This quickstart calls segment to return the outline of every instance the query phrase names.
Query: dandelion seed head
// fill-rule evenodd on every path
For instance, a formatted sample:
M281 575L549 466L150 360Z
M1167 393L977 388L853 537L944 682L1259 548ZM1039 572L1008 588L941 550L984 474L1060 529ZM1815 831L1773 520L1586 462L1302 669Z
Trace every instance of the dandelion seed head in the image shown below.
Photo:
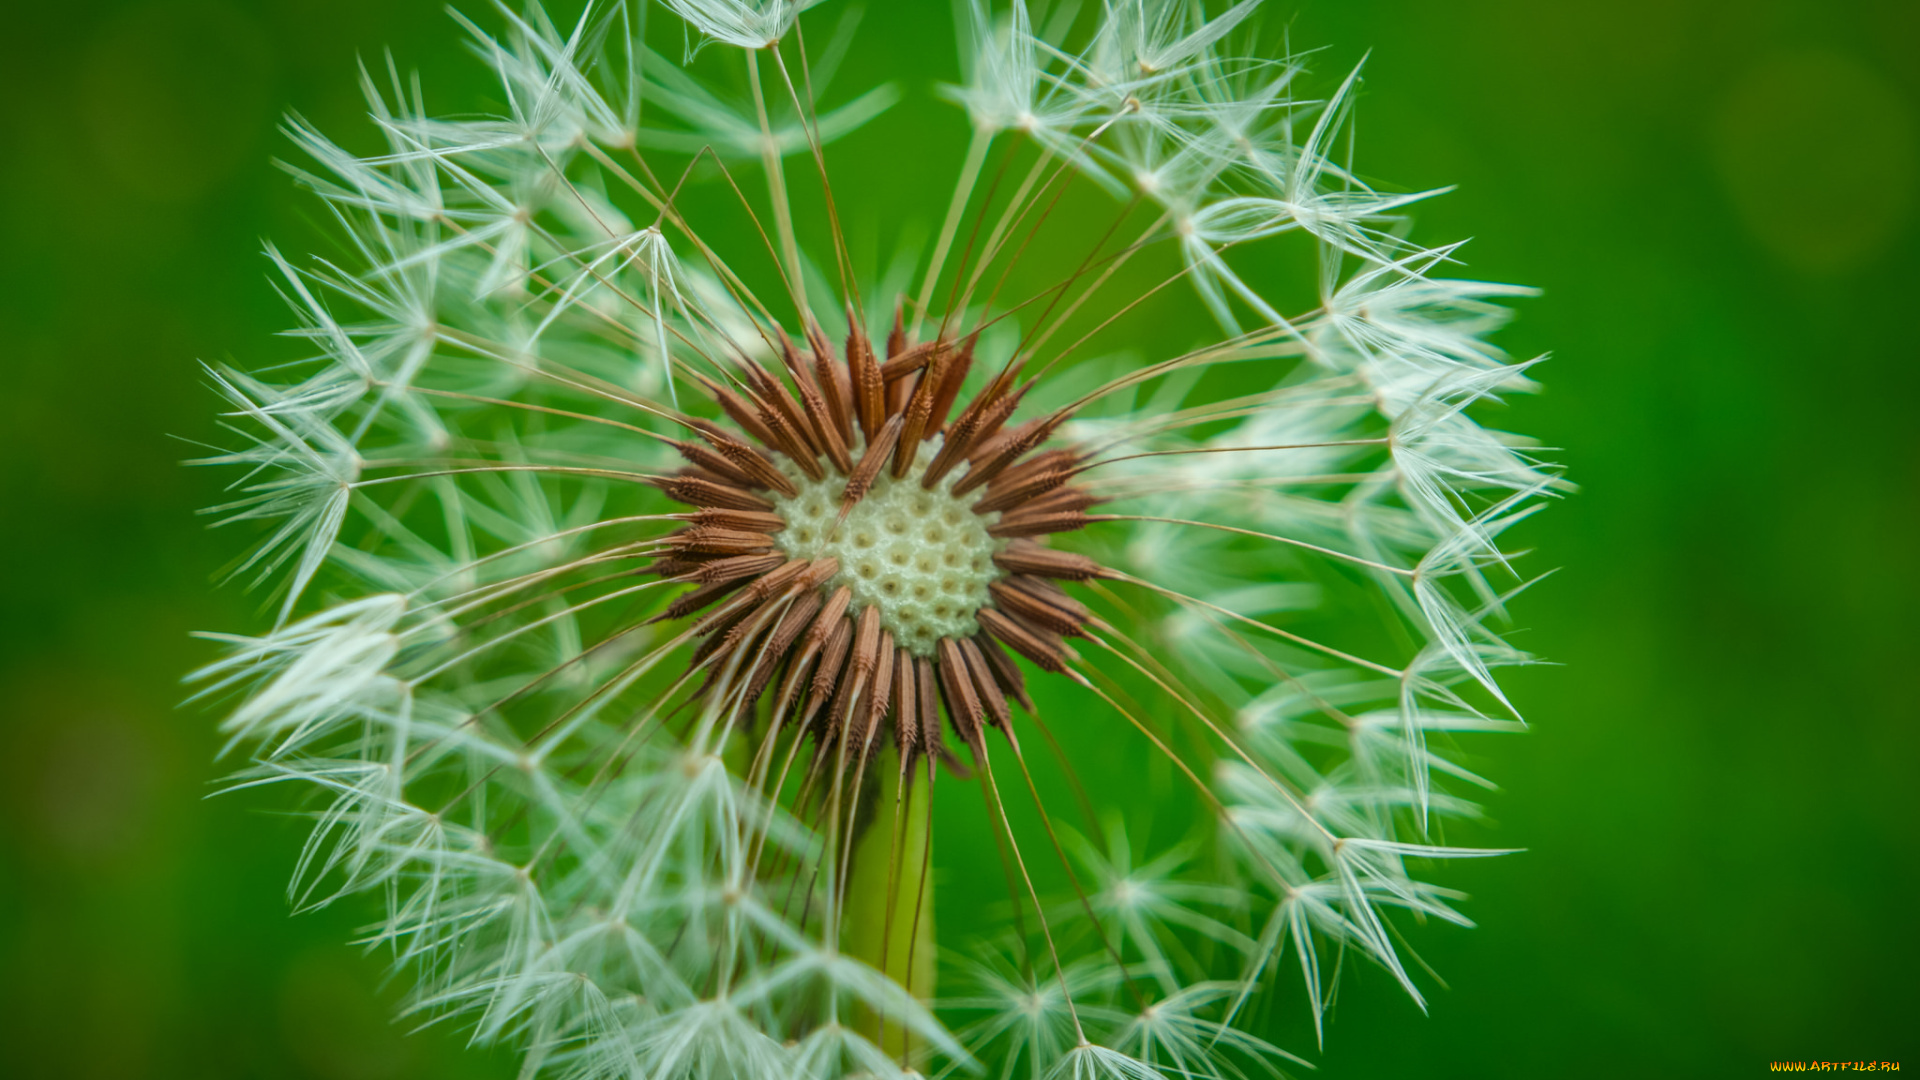
M1501 539L1565 486L1527 440L1481 426L1484 403L1533 389L1532 369L1488 341L1524 288L1443 276L1460 246L1415 243L1408 208L1434 193L1377 192L1350 164L1357 69L1325 94L1239 4L1114 0L1075 20L1072 5L957 3L962 80L939 90L968 149L951 191L928 206L937 239L865 271L832 175L885 171L824 149L926 86L832 87L855 30L801 0L664 0L697 67L655 53L638 4L596 5L565 26L535 6L460 22L499 81L497 115L430 116L422 89L392 64L362 76L381 151L352 154L295 117L288 132L312 164L291 170L333 216L344 255L301 261L268 250L302 356L254 373L213 371L238 448L204 459L236 473L217 522L262 533L236 572L276 589L277 622L196 673L204 695L234 699L222 731L253 756L233 787L297 786L316 801L291 893L302 907L364 894L386 904L368 936L414 974L412 1009L525 1049L524 1074L574 1078L937 1075L980 1067L998 1077L1236 1077L1296 1060L1249 1030L1282 967L1316 1031L1349 956L1379 965L1419 1001L1394 919L1466 921L1422 865L1490 853L1435 845L1436 822L1477 814L1453 737L1518 729L1498 675L1528 660L1497 629L1522 580ZM954 909L941 880L995 878L932 842L936 828L990 833L1013 917ZM1181 787L1142 814L1142 777L1081 774L1083 740L1131 740ZM1267 269L1291 259L1320 270L1319 306L1289 314ZM1101 834L1080 836L1038 754L1049 754ZM1364 652L1319 635L1360 617L1386 621ZM1144 823L1189 812L1213 826L1174 845ZM934 784L973 786L981 806L959 815ZM1074 705L1037 716L1033 679ZM1053 896L1048 858L1078 886Z

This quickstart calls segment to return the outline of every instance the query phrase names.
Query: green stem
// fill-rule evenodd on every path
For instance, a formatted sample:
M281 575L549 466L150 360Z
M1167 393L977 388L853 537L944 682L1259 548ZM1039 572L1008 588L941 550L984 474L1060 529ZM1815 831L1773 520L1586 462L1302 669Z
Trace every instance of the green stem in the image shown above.
M868 824L854 851L841 941L845 953L878 968L924 1003L932 998L936 965L932 885L928 866L930 854L930 781L913 770L902 776L896 750L890 748L876 755L872 767L881 777ZM875 1038L884 1051L905 1061L912 1049L898 1017L875 1016L863 1011L855 1020L857 1029Z

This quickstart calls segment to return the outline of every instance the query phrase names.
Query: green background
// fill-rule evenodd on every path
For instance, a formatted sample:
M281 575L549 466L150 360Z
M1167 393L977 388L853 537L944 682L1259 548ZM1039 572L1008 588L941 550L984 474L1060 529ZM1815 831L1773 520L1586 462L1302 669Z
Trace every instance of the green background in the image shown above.
M1472 275L1545 287L1502 340L1518 356L1553 350L1542 397L1517 403L1509 425L1560 447L1583 491L1539 520L1525 539L1562 570L1520 602L1521 643L1564 666L1518 672L1512 685L1534 731L1474 747L1496 780L1489 821L1450 840L1530 848L1528 854L1445 869L1480 929L1416 929L1412 941L1444 979L1425 1018L1376 970L1349 978L1330 1021L1323 1076L1756 1075L1773 1059L1902 1060L1918 1069L1920 798L1913 615L1920 598L1916 177L1920 167L1920 4L1642 1L1322 2L1271 6L1332 76L1372 50L1359 120L1362 171L1414 187L1460 185L1420 211L1420 237L1466 237ZM342 945L365 913L346 908L290 918L282 891L299 835L270 798L202 800L219 773L210 716L180 706L179 674L211 655L188 631L260 626L255 599L208 583L244 538L203 529L223 478L178 464L219 433L196 361L284 356L260 238L311 248L313 206L271 165L280 111L297 108L326 132L365 135L352 63L385 47L426 74L430 103L463 111L478 103L485 79L436 3L12 4L0 24L0 703L0 1071L12 1076L355 1078L512 1075L512 1057L466 1052L454 1030L407 1037L388 1021L379 963ZM959 119L925 87L954 70L945 3L872 3L850 79L901 78L909 100L870 134ZM905 164L887 183L941 200L963 144ZM1290 1049L1312 1048L1296 1016L1276 1029Z

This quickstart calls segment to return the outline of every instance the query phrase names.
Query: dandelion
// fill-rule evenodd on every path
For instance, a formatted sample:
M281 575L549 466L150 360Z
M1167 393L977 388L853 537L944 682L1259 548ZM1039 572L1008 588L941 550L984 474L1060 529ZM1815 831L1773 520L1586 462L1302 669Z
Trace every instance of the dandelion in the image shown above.
M873 274L855 258L833 177L868 165L829 157L828 146L893 104L894 86L820 106L853 24L808 47L811 1L665 0L686 31L684 65L648 48L646 9L615 3L560 26L537 7L499 12L500 34L460 20L500 82L500 114L439 118L394 66L363 80L384 150L356 156L295 118L288 133L314 164L293 171L332 211L348 255L304 264L271 252L308 355L264 373L214 372L244 446L204 460L243 467L220 521L268 523L241 571L279 584L276 623L197 673L204 694L235 699L225 732L254 757L235 786L296 784L318 801L291 895L306 906L372 892L386 907L365 938L413 974L412 1009L524 1049L527 1075L684 1078L982 1073L1000 1077L1236 1077L1302 1060L1261 1036L1258 1017L1291 1003L1320 1023L1343 956L1379 964L1419 1000L1395 918L1464 920L1455 893L1414 876L1428 861L1495 854L1444 844L1439 823L1475 813L1454 737L1519 727L1494 676L1528 659L1494 629L1518 582L1499 539L1562 485L1524 440L1480 426L1489 401L1533 385L1488 339L1520 288L1444 277L1459 249L1415 245L1403 213L1420 195L1374 190L1347 165L1357 71L1315 99L1298 59L1264 44L1251 0L1209 14L1187 0L1111 0L1093 12L957 3L968 149L932 242ZM1008 886L1002 931L971 939L936 933L938 834L991 835ZM1141 824L1137 781L1087 783L1065 743L1090 731L1139 746L1206 826L1170 845ZM1276 262L1302 257L1320 294L1292 315ZM939 783L978 788L970 814L934 810ZM1068 777L1069 799L1034 777L1035 749ZM796 216L798 186L818 189L822 220ZM1043 719L1037 697L1076 703Z

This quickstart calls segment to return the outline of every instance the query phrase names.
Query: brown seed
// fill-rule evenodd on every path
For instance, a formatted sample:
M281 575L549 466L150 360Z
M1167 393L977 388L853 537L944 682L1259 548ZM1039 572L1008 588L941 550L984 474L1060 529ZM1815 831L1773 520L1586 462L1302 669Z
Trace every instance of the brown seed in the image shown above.
M1019 476L1009 475L1015 470L1009 470L997 481L989 485L987 495L974 504L975 513L989 513L1009 510L1038 497L1046 495L1068 482L1074 473L1065 463L1044 462L1040 460L1052 455L1041 455L1034 462L1024 463L1017 467L1021 471Z
M1059 414L1054 414L1017 429L1005 444L991 454L975 460L974 467L954 486L953 493L958 496L989 482L1035 447L1046 440L1063 417Z
M904 414L914 389L915 380L908 378L904 378L888 383L884 383L888 415Z
M1012 513L1005 516L998 522L987 526L988 535L1003 538L1026 537L1072 531L1082 528L1088 523L1088 515L1081 511L1069 511L1057 513L1037 514Z
M824 446L826 455L838 471L844 476L852 469L851 454L832 417L827 414L824 398L818 390L810 386L802 386L801 392L807 418L816 436Z
M972 443L974 434L982 419L980 412L974 407L979 403L977 398L974 403L970 403L955 423L949 426L940 449L935 455L921 479L921 485L924 490L932 490L955 464L964 458L965 448Z
M770 511L773 504L743 488L711 479L683 475L671 477L646 477L645 482L659 489L673 500L693 506L753 511Z
M815 578L824 569L829 576L837 571L837 560L827 559L813 562L805 560L790 560L771 572L758 577L743 579L745 587L740 594L715 611L708 614L696 628L737 608L757 606L785 592L791 587L808 588L825 578ZM706 586L682 597L669 607L669 613L716 587ZM712 601L710 597L691 608L683 608L680 615ZM662 617L680 617L675 614ZM721 587L723 593L729 587Z
M942 430L972 365L977 334L972 334L962 340L958 349L946 366L934 395L932 407L925 430L930 433Z
M846 586L840 586L828 599L815 625L809 632L805 642L805 647L816 648L822 646L846 614L851 602L851 590Z
M731 441L736 439L734 434L716 422L700 417L680 416L675 419L682 424L698 433L710 442L716 439Z
M904 324L904 295L896 298L895 316L887 341L887 357L891 359L901 354L908 346L907 336Z
M1066 613L1030 594L1006 584L1007 578L988 585L995 607L1007 614L1017 616L1033 624L1062 635L1077 631L1078 623L1068 617Z
M1044 670L1055 673L1064 672L1067 650L1056 634L1024 622L1016 616L990 608L983 608L975 614L981 627L1002 643Z
M1010 513L1031 514L1086 510L1093 506L1109 501L1109 497L1097 496L1083 487L1067 486L1032 499L1012 509Z
M812 561L806 568L801 587L810 588L819 588L839 573L840 564L836 558L825 558Z
M864 694L856 709L855 725L850 733L851 742L861 748L863 756L872 751L875 736L891 702L891 686L895 669L895 644L891 634L881 633L879 640L878 658Z
M742 577L736 579L705 584L676 598L663 612L648 620L649 624L682 618L745 586L749 579Z
M895 318L887 340L887 358L889 362L900 357L913 347L905 328L903 318L904 296L896 300ZM904 410L911 388L910 384L900 377L888 381L883 364L881 377L885 392L888 413L898 413Z
M801 721L803 726L810 726L821 707L827 703L840 683L847 654L853 639L853 622L843 617L833 628L822 651L820 662L812 677L809 695Z
M1084 618L1087 610L1061 586L1051 579L1026 575L1011 575L1000 580L1002 584L1026 592L1047 603L1060 608L1078 612Z
M960 639L956 645L963 658L977 696L985 710L988 720L1011 740L1014 736L1011 727L1011 715L1004 693L996 683L986 662L975 643L970 639Z
M765 574L777 570L788 561L784 554L776 553L745 555L707 561L696 573L696 580L705 584L720 584Z
M825 472L818 462L819 453L813 449L811 441L800 431L777 409L761 408L760 416L774 436L778 450L805 472L809 478L817 481L825 477Z
M675 578L697 572L712 561L710 557L677 553L670 556L656 558L651 564L644 568L644 572L665 579Z
M969 461L973 460L1001 434L1003 426L1017 408L1026 391L1033 384L1027 383L997 397L994 402L983 411L983 419L970 444L963 452Z
M977 437L968 457L970 464L977 467L997 454L1014 440L1019 438L1036 427L1042 418L1034 418L989 437Z
M976 760L982 755L981 726L984 708L975 691L974 684L958 646L951 638L941 638L937 647L939 680L949 718L965 743L975 751Z
M1019 702L1030 714L1035 713L1035 707L1025 687L1024 675L1013 660L991 636L982 631L972 639L990 669L1001 692Z
M792 644L823 604L819 590L807 590L798 596L783 615L761 648L761 655L744 694L739 700L742 708L751 710L772 678L780 662L785 659Z
M715 474L690 464L684 466L676 472L677 476L701 480L713 483L730 484L732 483Z
M668 535L666 542L687 552L723 555L737 555L761 552L773 546L773 537L764 533L696 525Z
M824 707L822 718L816 726L816 761L824 763L831 751L838 751L844 760L850 761L857 751L857 744L851 741L842 742L842 732L851 727L854 687L843 671L842 677L836 681Z
M1009 372L1003 371L963 409L960 416L949 428L940 451L935 455L922 479L922 487L930 491L953 466L963 460L981 438L991 437L992 431L986 430L989 423L995 432L1007 413L999 411L1003 403L1009 413L1013 405L1002 396L1009 381Z
M733 391L709 378L696 373L694 377L716 401L727 416L765 446L784 450L774 433L760 416L758 407L749 404Z
M854 415L855 401L849 368L844 364L834 364L832 370L834 385L841 400L846 401L850 419L847 431L843 432L843 437L850 448L854 440L851 419Z
M1027 541L1016 541L994 556L995 563L1003 569L1016 574L1029 574L1065 580L1082 581L1106 575L1104 568L1087 556L1076 553L1053 550Z
M671 603L663 614L649 622L679 618L703 607L737 588L745 587L741 596L728 601L728 605L758 604L802 575L811 566L806 560L785 560L784 556L769 554L716 560L707 564L696 576L697 581L710 573L718 579L681 596ZM743 573L747 565L725 566L730 563L740 564L747 560L760 560L762 566L777 559L783 563L766 571L753 570ZM829 559L837 568L837 561Z
M769 639L769 664L784 658L795 640L816 616L824 602L818 590L805 590L799 594L783 615L773 634ZM750 700L758 695L748 695Z
M790 560L777 569L752 582L749 586L749 591L758 598L765 599L783 591L798 578L816 585L838 572L838 563L836 559L828 558L814 561L802 560Z
M800 398L804 417L815 440L842 475L850 471L852 464L847 445L830 413L826 398L801 354L782 331L779 336L783 358Z
M805 329L813 353L815 374L827 405L829 416L844 445L850 445L854 439L850 420L852 400L845 384L845 371L843 366L837 363L832 347L817 323L809 319Z
M917 702L914 657L904 649L897 649L894 656L895 672L892 685L893 697L892 714L896 745L899 751L902 776L923 748Z
M1044 579L1021 575L1014 575L989 584L989 590L997 607L1064 636L1079 636L1091 614L1084 606Z
M728 436L723 432L701 430L702 437L710 444L720 457L752 486L770 488L788 497L796 495L798 490L766 457L748 444ZM711 468L710 464L689 457L697 466ZM689 448L681 448L681 454L686 455Z
M892 383L925 368L936 355L943 351L943 342L936 340L912 345L897 353L890 352L890 359L880 368L884 382Z
M764 605L735 603L720 607L702 616L693 626L694 632L705 639L695 650L691 659L691 668L698 668L717 658L722 658L738 644L740 629L751 625L748 619L764 609ZM710 672L706 684L710 687L715 680L715 674Z
M870 343L850 303L847 309L849 332L846 344L846 357L856 414L864 437L870 444L886 421L886 387Z
M747 359L742 362L742 367L756 387L760 401L770 406L783 422L782 426L803 443L807 453L800 456L818 456L823 448L815 439L799 408L783 383L755 360Z
M715 508L705 508L688 516L695 525L769 533L785 529L785 520L779 515L769 511L758 511Z
M1073 469L1082 461L1082 456L1073 449L1059 448L1042 452L1006 468L988 486L989 495L996 495L1009 490L1025 488L1039 477L1059 473L1063 481L1071 476ZM1036 489L1035 494L1044 493L1045 489Z
M811 386L817 393L818 388L814 381L808 358L802 354L783 329L775 327L782 362L789 377L798 388Z
M843 490L839 515L842 521L854 505L867 494L897 443L904 423L904 417L897 415L887 421L877 438L870 443Z
M818 655L795 652L789 659L771 710L770 715L776 724L797 722L799 716L799 693L810 684L814 665Z
M950 350L942 349L934 353L926 369L917 381L912 395L903 414L905 419L901 436L895 450L891 474L896 480L905 477L918 453L920 443L931 430L929 423L932 417L934 404L949 360Z
M914 678L920 737L919 745L923 754L928 757L930 774L932 757L948 758L940 722L937 689L934 667L928 658L917 656L914 660Z
M690 442L667 440L683 458L705 474L723 483L743 488L753 488L768 486L756 480L722 454Z
M776 716L785 713L794 700L796 691L806 680L808 669L835 629L845 621L845 613L851 601L851 590L843 585L829 597L799 645L793 661L778 693L774 710Z
M882 634L879 607L870 605L862 609L857 619L854 643L849 662L849 669L853 679L858 684L871 676L878 662L879 640Z

